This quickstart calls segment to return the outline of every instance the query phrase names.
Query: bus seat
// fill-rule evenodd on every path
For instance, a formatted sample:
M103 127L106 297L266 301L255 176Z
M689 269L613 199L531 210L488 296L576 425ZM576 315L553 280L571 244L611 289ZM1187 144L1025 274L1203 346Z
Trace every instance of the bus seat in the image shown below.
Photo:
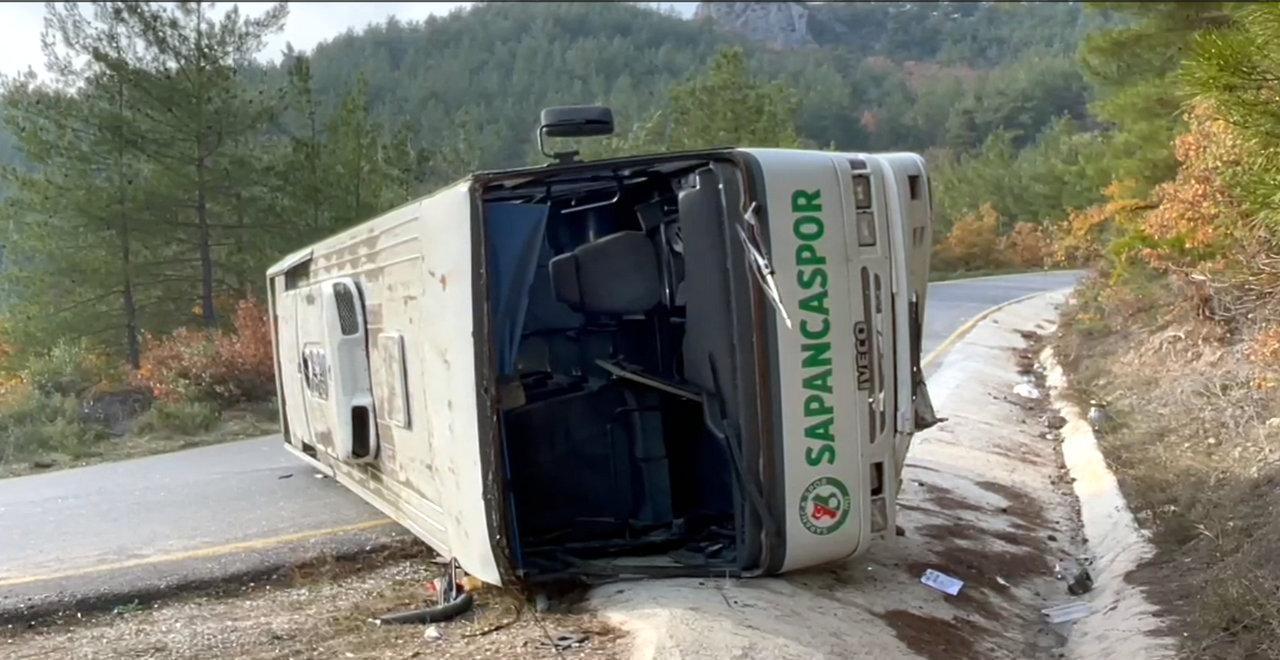
M662 295L662 284L653 244L642 231L622 231L580 246L571 252L557 256L550 261L550 275L556 298L576 311L588 313L621 315L645 313L660 303Z

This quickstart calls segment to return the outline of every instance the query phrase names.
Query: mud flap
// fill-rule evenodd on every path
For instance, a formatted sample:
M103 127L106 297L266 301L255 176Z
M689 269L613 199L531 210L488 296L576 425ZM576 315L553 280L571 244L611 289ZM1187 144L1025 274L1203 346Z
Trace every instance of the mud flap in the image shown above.
M913 293L909 304L912 362L912 409L914 420L914 431L919 432L935 426L940 421L935 412L927 387L923 373L921 361L922 343L922 321L919 306L919 298Z
M913 410L915 431L919 432L934 426L941 421L936 415L926 384L921 374L917 369L913 376Z

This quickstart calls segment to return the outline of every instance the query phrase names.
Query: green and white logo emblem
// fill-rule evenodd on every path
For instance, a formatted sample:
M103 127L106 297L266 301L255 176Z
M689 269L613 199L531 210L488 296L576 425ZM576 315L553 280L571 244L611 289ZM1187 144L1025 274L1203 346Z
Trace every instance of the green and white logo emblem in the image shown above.
M828 535L839 529L847 520L851 506L849 493L845 485L839 480L833 477L820 477L811 483L802 493L799 507L800 519L804 527L810 532L816 535Z

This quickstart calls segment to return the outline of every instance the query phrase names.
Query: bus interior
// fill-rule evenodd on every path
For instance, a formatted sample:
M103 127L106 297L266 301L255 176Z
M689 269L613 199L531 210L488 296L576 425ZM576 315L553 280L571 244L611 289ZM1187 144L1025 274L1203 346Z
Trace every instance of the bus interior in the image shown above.
M507 489L507 516L516 571L527 579L566 573L615 575L631 569L644 574L738 573L758 562L759 543L751 540L756 513L741 503L746 476L758 467L757 450L742 443L754 366L748 357L752 335L746 232L751 226L744 171L737 163L703 156L534 172L488 182L482 190L482 222L489 273L487 280Z

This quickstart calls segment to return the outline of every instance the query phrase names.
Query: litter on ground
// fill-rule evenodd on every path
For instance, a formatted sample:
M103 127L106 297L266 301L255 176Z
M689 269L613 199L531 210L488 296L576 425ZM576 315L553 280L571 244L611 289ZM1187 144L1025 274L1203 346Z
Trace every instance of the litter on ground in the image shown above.
M951 596L957 595L964 586L964 582L957 578L942 573L932 569L927 569L921 578L921 582L927 586Z
M1042 614L1048 623L1055 624L1069 622L1077 620L1089 615L1093 612L1092 608L1087 602L1081 601L1072 601L1047 608L1041 610Z

